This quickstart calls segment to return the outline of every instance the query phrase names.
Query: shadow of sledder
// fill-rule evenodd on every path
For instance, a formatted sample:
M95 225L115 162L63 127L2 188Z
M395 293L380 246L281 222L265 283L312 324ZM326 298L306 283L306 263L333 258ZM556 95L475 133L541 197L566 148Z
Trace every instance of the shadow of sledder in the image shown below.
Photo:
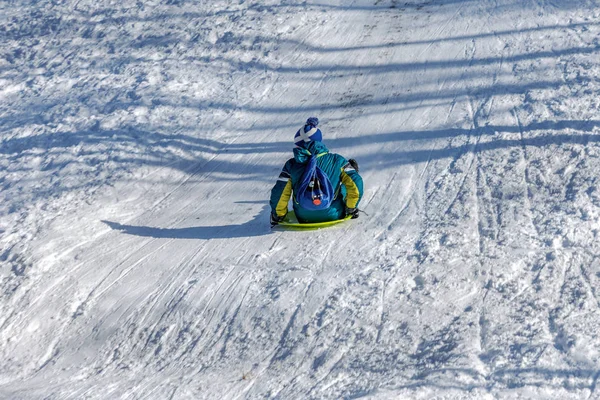
M272 230L268 222L268 207L266 204L257 215L249 221L238 225L208 226L199 226L183 228L164 228L144 226L126 225L115 222L101 220L112 229L118 231L131 235L144 237L178 239L211 239L232 238L261 236L271 234Z

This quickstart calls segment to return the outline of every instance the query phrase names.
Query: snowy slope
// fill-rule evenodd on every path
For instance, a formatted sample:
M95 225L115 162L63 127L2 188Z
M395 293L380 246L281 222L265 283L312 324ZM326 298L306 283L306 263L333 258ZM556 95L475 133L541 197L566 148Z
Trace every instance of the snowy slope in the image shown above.
M0 6L0 399L356 399L599 398L600 356L600 191L600 99L600 3L594 0L505 0L209 1L170 0L165 2L67 0L49 2L7 1ZM318 116L329 149L359 161L366 188L360 219L327 230L296 232L269 229L268 195L283 164L291 154L293 134L309 116Z

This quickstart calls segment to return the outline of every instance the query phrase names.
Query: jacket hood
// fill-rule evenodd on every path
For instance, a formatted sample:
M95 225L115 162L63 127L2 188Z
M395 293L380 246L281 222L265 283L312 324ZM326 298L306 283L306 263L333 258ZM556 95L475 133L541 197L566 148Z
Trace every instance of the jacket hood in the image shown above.
M293 149L294 159L299 163L303 164L307 163L311 155L317 155L329 152L328 148L321 142L317 141L311 141L307 143L302 143L297 147Z

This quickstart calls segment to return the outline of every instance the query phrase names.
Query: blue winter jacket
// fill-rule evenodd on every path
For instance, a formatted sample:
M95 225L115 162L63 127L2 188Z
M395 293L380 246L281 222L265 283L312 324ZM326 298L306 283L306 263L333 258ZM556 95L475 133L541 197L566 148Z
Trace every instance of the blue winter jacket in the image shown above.
M273 214L282 217L287 214L289 199L293 199L293 208L297 217L300 222L321 222L335 220L345 217L345 208L356 208L361 200L363 192L363 184L361 176L343 156L330 152L323 143L318 141L311 141L293 149L294 158L288 160L285 164L274 187L271 192L270 205ZM318 155L317 162L318 167L326 173L336 193L335 199L330 207L324 210L308 210L301 208L293 195L303 175L306 164L312 154Z

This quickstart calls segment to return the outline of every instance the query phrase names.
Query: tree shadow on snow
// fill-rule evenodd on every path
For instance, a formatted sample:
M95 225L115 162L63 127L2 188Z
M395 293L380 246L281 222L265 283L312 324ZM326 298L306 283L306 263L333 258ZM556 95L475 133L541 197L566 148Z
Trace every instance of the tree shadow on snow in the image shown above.
M81 5L71 17L65 17L71 10L59 3L47 8L17 4L6 7L7 15L14 15L0 33L0 38L14 42L4 56L10 65L0 67L0 76L16 86L26 83L18 100L0 114L0 158L6 158L20 183L31 182L29 198L40 199L110 183L141 167L177 169L188 174L234 181L272 181L278 172L268 158L231 157L238 154L281 153L291 149L291 143L271 139L292 136L297 126L282 125L292 116L344 111L337 129L349 129L347 115L366 117L431 106L431 102L449 104L461 98L486 98L526 94L535 90L568 89L566 79L543 73L513 83L498 78L493 85L464 84L486 78L500 66L512 63L525 71L553 66L549 61L583 57L582 66L592 65L586 59L600 53L600 46L594 41L559 49L549 41L547 46L480 57L407 58L398 62L336 63L325 57L299 68L295 63L280 63L265 55L287 45L312 54L339 52L350 58L354 51L391 51L409 46L466 42L525 34L548 41L566 29L584 30L597 25L595 21L564 21L555 25L519 26L513 29L470 31L424 38L396 37L328 47L257 29L233 29L233 25L208 24L199 31L195 27L205 25L205 18L230 15L241 18L256 11L293 14L296 8L345 11L423 12L422 8L455 14L455 5L477 5L473 0L443 0L378 2L374 5L249 5L235 9L199 7L196 12L185 9L188 0L173 0L155 13L145 12L142 7L123 10L113 7L89 7ZM404 151L399 143L394 152L353 154L367 168L381 168L380 160L387 156L386 168L436 158L451 157L455 152L492 150L500 147L557 144L573 140L566 134L552 138L527 138L527 130L573 129L596 133L597 121L540 121L531 126L486 127L477 129L442 129L431 131L365 132L359 138L327 135L331 151L374 142L385 143L425 139L521 130L525 139L449 149ZM286 102L249 101L236 78L243 73L252 79L280 76L286 82L336 80L348 91L289 106ZM252 231L252 221L238 226L185 228L181 230L122 226L121 230L165 237L225 237L230 232ZM162 66L165 83L181 78L186 83L204 83L199 74L211 79L216 92L181 93L168 90L169 85L151 84L157 62ZM416 72L423 76L420 85L391 84L387 87L373 85L361 94L347 86L348 77L379 76L387 82L401 81L407 72ZM232 117L237 112L255 115L257 123L238 125ZM77 81L72 90L52 90L55 81ZM586 7L584 0L553 4L553 8ZM6 179L2 190L21 190L12 179ZM437 71L445 71L449 79L440 87ZM236 56L241 51L252 51L252 62ZM89 59L100 46L109 56ZM594 78L585 75L569 78L585 84ZM524 7L518 2L507 2L511 8ZM581 140L596 141L598 137L590 135ZM146 24L132 29L128 22ZM272 118L285 122L272 127ZM220 39L213 43L211 34ZM247 50L244 43L254 43Z
M165 228L146 226L128 225L110 221L101 220L112 229L127 234L136 236L157 238L180 239L219 239L242 238L267 235L273 232L268 222L268 205L264 205L257 215L250 220L241 224L214 226L197 226L181 228Z

